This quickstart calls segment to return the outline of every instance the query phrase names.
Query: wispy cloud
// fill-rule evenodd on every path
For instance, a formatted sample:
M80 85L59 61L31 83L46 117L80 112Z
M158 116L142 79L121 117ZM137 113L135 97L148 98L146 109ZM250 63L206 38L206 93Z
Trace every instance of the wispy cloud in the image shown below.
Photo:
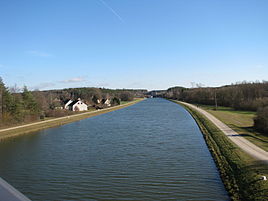
M52 87L54 87L56 84L52 82L44 82L42 83L41 83L35 86L31 87L31 89L36 90L37 89L38 90L47 88Z
M114 14L123 24L124 22L124 21L122 17L109 5L103 0L99 0L102 4Z
M144 86L145 85L140 82L133 82L127 85L128 88L143 88Z
M75 77L70 79L59 81L62 83L73 83L82 82L86 81L86 79L82 77Z
M60 81L48 82L42 82L36 85L29 87L31 90L41 90L49 88L52 88L59 85L61 83L68 84L73 83L86 82L87 80L85 78L81 77L75 77L73 78Z
M110 85L107 83L98 83L94 86L99 87L108 87Z
M261 64L256 64L258 65L253 65L246 68L244 69L246 70L253 73L264 73L266 70L267 69L265 65Z
M26 51L26 53L27 53L34 56L45 57L51 57L52 55L45 52L38 51L34 50L29 50L31 51Z
M261 70L265 68L265 66L261 64L257 65L255 67L256 70Z

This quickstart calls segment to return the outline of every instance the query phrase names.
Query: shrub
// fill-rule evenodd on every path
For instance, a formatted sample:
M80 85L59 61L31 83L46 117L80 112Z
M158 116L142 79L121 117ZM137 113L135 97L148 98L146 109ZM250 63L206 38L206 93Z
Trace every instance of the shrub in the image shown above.
M268 106L258 109L257 114L257 115L254 120L254 126L258 131L266 133L268 136L267 132L268 134Z
M123 101L132 101L134 99L134 95L132 93L125 91L126 92L122 92L120 95L120 99Z
M111 103L113 106L116 105L120 105L120 101L119 98L115 97L114 97L111 102Z

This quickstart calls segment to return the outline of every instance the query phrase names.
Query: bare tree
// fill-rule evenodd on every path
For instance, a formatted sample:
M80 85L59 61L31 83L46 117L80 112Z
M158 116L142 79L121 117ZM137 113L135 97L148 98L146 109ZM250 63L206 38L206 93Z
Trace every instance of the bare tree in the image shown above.
M20 93L21 92L21 88L17 86L17 85L16 83L13 87L9 87L10 94L11 93Z

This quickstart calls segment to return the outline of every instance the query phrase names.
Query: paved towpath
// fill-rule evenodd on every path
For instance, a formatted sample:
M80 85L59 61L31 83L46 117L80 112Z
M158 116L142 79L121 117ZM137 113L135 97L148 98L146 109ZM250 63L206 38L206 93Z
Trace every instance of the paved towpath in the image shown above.
M268 164L268 152L267 152L249 141L240 135L225 124L219 120L211 114L200 108L191 104L183 102L179 102L186 105L196 110L205 116L211 121L234 143L244 151L256 159L264 162Z

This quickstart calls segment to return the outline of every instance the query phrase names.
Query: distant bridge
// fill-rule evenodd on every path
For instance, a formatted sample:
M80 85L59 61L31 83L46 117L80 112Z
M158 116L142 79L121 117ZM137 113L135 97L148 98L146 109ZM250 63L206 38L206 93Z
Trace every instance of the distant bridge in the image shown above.
M146 95L154 97L163 97L163 96L166 92L166 90L152 90L154 91L149 91Z

